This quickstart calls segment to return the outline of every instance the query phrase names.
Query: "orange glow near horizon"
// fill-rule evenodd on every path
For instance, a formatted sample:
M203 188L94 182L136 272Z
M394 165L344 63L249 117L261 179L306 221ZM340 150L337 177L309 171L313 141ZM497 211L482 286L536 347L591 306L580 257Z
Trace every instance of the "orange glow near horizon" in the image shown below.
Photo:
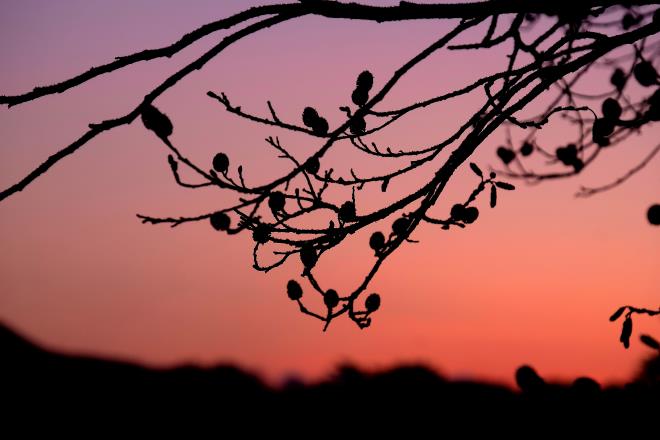
M150 365L236 363L274 381L293 374L312 379L322 378L343 362L367 368L381 368L414 361L429 364L450 378L468 378L511 383L516 367L530 363L545 377L562 381L585 375L607 383L629 380L649 352L635 340L627 352L618 342L619 325L606 320L619 305L658 306L660 279L660 231L646 222L646 208L660 201L660 163L657 159L619 188L587 199L572 197L579 187L607 183L637 164L659 142L659 124L646 127L643 135L605 153L580 176L533 186L516 181L517 191L500 193L497 209L488 209L487 198L478 199L479 221L464 230L446 231L424 224L412 234L418 243L404 245L387 260L369 288L381 294L383 305L364 332L346 319L335 320L325 334L320 323L302 314L286 297L285 284L302 271L297 259L267 274L253 270L251 234L228 235L216 232L205 222L176 227L142 225L134 214L193 215L223 207L232 199L211 190L186 190L175 185L168 167L165 147L138 122L104 134L0 205L0 321L53 349L129 359ZM374 73L376 89L403 63L440 35L437 22L375 24L306 17L268 29L241 41L155 102L174 122L173 142L194 162L207 164L218 150L228 153L233 169L242 163L248 182L255 183L282 172L287 166L263 140L274 134L302 158L320 145L317 140L258 126L227 114L205 92L225 92L234 104L264 116L270 99L283 120L298 121L303 107L313 104L333 125L339 122L357 74L366 68ZM56 2L28 0L0 5L0 94L18 93L68 77L120 55L168 44L199 25L257 4L251 1L148 2ZM217 41L211 36L176 58L139 64L55 96L0 111L0 185L3 189L16 182L45 158L80 135L87 124L122 115L163 79ZM398 84L383 109L442 93L503 66L505 51L480 56L442 53L424 63ZM481 92L406 119L377 140L394 145L423 145L451 132L483 98ZM341 291L359 284L374 258L366 244L371 231L389 229L389 220L351 238L322 260L321 283ZM456 200L464 200L477 183L467 166L459 169L434 211L441 217ZM358 208L378 205L423 183L419 175L392 182L386 197L376 188L358 196ZM327 158L333 165L375 171L369 161L344 145ZM494 150L506 137L501 129L471 159L485 169L500 166ZM567 126L558 118L542 131L538 140L551 150L567 142ZM638 318L633 332L660 335L659 320Z

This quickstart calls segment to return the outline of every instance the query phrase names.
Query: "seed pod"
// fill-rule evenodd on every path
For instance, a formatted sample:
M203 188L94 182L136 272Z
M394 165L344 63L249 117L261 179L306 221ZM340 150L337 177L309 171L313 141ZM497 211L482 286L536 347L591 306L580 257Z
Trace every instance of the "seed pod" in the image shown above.
M308 127L313 127L319 118L318 112L313 108L311 107L306 107L303 111L302 116L303 124Z
M359 118L361 117L355 118L355 117L351 119L349 127L351 133L358 135L363 134L366 130L366 122L364 118Z
M660 121L660 88L658 88L650 98L649 96L648 102L650 105L649 109L646 114L650 120L655 121Z
M162 112L152 105L143 106L141 113L141 118L143 123L146 128L154 132L158 137L165 138L169 137L173 132L173 126L169 118Z
M526 142L521 146L520 151L521 155L526 157L532 154L533 150L533 146L531 143L527 142Z
M326 306L330 309L332 309L338 305L339 301L339 297L337 292L333 289L330 289L324 293L324 302Z
M352 93L351 98L353 103L358 106L364 106L368 100L369 97L368 90L358 86Z
M268 242L270 238L270 228L267 224L259 223L253 231L253 238L257 243L264 244Z
M214 170L223 174L227 172L229 165L229 160L227 155L223 153L217 153L214 157L212 162Z
M473 222L477 219L479 215L479 210L475 207L467 207L464 212L463 221L468 224L474 223Z
M311 127L314 134L318 135L319 136L324 136L327 134L329 127L327 120L321 117L319 117L319 118L315 120Z
M373 86L373 82L374 78L370 71L362 71L358 76L356 82L357 87L365 89L367 92L370 91Z
M614 123L612 120L605 118L599 118L594 121L592 128L592 136L594 141L600 145L599 141L606 140L608 136L612 134L614 130Z
M285 196L282 192L276 191L269 194L268 205L273 213L279 212L283 210L285 206Z
M320 168L320 162L317 158L313 157L311 157L305 162L304 167L305 171L310 174L317 174Z
M306 245L301 248L300 253L301 262L302 262L305 268L310 269L314 267L318 259L317 253L313 246L309 245Z
M622 27L624 30L628 30L639 23L640 19L632 14L631 13L627 13L623 16L622 21Z
M627 80L626 77L625 72L620 68L616 68L618 69L615 69L610 79L611 84L614 85L618 92L622 91L624 87Z
M298 300L303 296L303 292L302 289L300 285L297 281L293 280L289 280L287 284L287 294L289 298L290 299L296 301L294 300Z
M602 112L604 117L615 121L619 119L622 113L622 109L619 103L615 99L611 98L608 98L602 102Z
M339 219L344 222L354 221L356 217L356 209L354 203L349 200L341 205L339 212Z
M378 294L374 293L368 296L365 302L366 311L370 313L374 312L379 309L381 302L380 296Z
M622 331L620 336L620 340L623 344L626 349L629 349L630 337L632 333L632 319L628 316L627 316L622 326Z
M657 79L658 75L657 72L651 63L647 61L642 61L635 66L633 70L633 75L640 85L647 87L651 86L657 83Z
M647 218L650 224L656 226L660 225L660 204L654 204L648 209L647 214Z
M570 144L564 147L557 148L556 155L557 159L565 165L568 166L572 165L577 157L577 148L575 144Z
M399 236L404 235L409 226L410 222L407 218L403 217L401 217L394 221L392 225L392 230L395 235Z
M378 232L373 233L370 238L369 243L370 248L374 250L374 251L378 251L384 247L385 243L385 237L383 233L378 231Z
M456 204L452 206L450 213L451 217L456 220L461 221L463 220L464 215L465 211L465 207L461 204Z
M215 212L210 217L210 222L212 226L215 230L222 231L229 229L230 225L230 217L226 213L222 212Z
M497 155L504 164L507 165L512 162L515 158L516 155L514 151L506 147L502 146L497 149L496 153Z

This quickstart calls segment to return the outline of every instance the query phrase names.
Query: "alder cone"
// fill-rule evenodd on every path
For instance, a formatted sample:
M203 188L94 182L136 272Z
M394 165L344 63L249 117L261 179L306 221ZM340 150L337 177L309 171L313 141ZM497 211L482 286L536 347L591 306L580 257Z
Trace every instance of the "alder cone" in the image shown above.
M230 217L226 213L222 212L216 212L210 216L210 222L212 226L215 230L222 231L229 229L230 225Z
M299 283L298 282L294 280L290 280L287 284L287 294L290 300L298 300L303 296L303 292L301 287Z
M643 86L648 87L657 84L657 72L651 63L647 61L643 61L634 66L633 74L638 83Z
M152 131L158 136L162 138L168 138L173 132L173 126L169 118L162 112L152 105L144 106L141 113L141 119L145 127L146 128Z
M381 232L376 232L371 235L369 242L369 245L372 250L378 251L384 247L385 243L385 237L383 233Z
M602 102L602 112L604 117L613 120L618 120L622 113L622 109L619 103L615 99L611 98L608 98Z
M329 289L324 295L324 302L326 306L330 309L334 308L338 305L339 301L339 296L337 292L333 289Z
M227 172L229 165L229 159L227 155L223 153L217 153L214 157L212 163L214 170L223 174Z
M357 79L356 82L357 87L365 89L368 92L373 86L373 82L374 78L372 73L368 71L365 70L359 74Z
M309 127L313 127L316 122L319 118L318 112L315 109L311 107L306 107L303 111L302 115L302 119L305 126Z
M496 153L497 155L504 164L507 165L512 162L515 158L515 156L516 156L514 151L506 147L501 146L497 149Z
M310 269L315 266L316 262L317 262L318 258L316 251L311 245L306 245L301 248L300 253L301 262L302 262L305 268Z
M283 210L285 206L285 195L281 192L277 191L273 192L269 195L268 204L270 208L273 212L278 212Z
M380 296L378 294L374 293L367 297L365 304L366 310L371 313L374 312L379 309L381 302Z

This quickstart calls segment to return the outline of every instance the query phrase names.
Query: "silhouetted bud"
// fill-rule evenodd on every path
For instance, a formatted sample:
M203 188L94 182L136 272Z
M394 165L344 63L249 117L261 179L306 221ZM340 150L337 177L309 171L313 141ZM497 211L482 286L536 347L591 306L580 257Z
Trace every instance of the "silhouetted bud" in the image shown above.
M314 134L321 136L323 136L327 134L329 127L327 120L323 118L319 117L314 123L312 126L312 130Z
M648 100L650 106L647 115L651 121L660 121L660 87L654 93Z
M366 130L366 123L365 119L360 117L356 118L355 117L351 119L349 127L351 132L352 133L358 135L363 134Z
M601 146L605 146L603 141L608 139L606 138L611 135L614 130L614 123L612 120L605 118L599 118L594 121L592 128L592 134L593 140Z
M623 313L625 311L627 307L625 306L623 306L619 308L610 316L609 320L612 322L616 321Z
M158 136L162 138L168 138L173 132L173 126L169 118L152 105L143 106L141 113L141 118L143 123L146 128L154 132Z
M632 333L632 320L630 316L627 316L622 326L622 332L621 330L620 340L623 344L626 349L628 349L629 345L630 337Z
M569 166L573 164L577 157L577 148L575 144L569 144L568 146L562 147L556 149L556 155L557 159L565 165Z
M381 302L380 296L378 294L374 293L368 296L365 302L366 311L370 313L374 312L379 309Z
M378 231L378 232L373 233L370 238L369 243L370 248L374 250L374 251L378 251L384 247L385 243L385 237L383 233Z
M624 30L628 30L639 23L640 19L634 15L630 13L626 13L622 19L622 27Z
M531 143L527 142L526 142L521 146L520 151L521 155L526 156L524 157L531 155L533 151L533 146Z
M497 192L496 187L495 185L491 185L490 192L490 207L493 208L496 206L497 200Z
M496 177L496 173L494 172L490 172L489 176L492 180L493 179Z
M226 213L222 212L215 212L210 217L210 222L212 226L215 230L221 230L223 231L229 229L230 225L230 217Z
M253 231L253 240L260 244L264 244L268 242L270 238L270 233L271 231L269 226L260 222Z
M657 72L651 63L647 61L642 61L635 66L633 71L633 75L640 85L647 87L652 85L657 84L657 79L658 75Z
M212 162L213 168L216 171L223 174L227 172L229 165L229 160L227 155L223 153L217 153L214 157Z
M571 165L572 165L576 173L580 172L584 167L584 163L581 159L577 158L576 158Z
M615 88L619 91L623 90L624 87L626 82L626 77L625 72L620 68L616 68L618 69L615 69L610 79L611 84L615 86Z
M622 109L619 103L615 99L611 98L608 98L602 102L602 112L604 117L615 121L619 119L622 113Z
M353 103L358 106L362 106L365 105L368 100L369 97L368 90L364 88L358 86L352 93L351 98Z
M290 280L287 284L287 294L290 300L298 300L303 296L303 292L301 287L299 283L298 282L294 280Z
M305 268L310 269L314 267L318 259L316 251L311 245L306 245L301 248L300 253L301 262L302 262Z
M357 87L365 89L368 92L373 86L373 82L374 78L370 71L362 71L358 76L356 82Z
M302 116L303 124L308 127L313 127L316 122L319 118L319 116L317 112L314 108L310 107L306 107L303 111Z
M473 223L477 219L479 215L479 210L475 207L467 207L464 212L463 219L464 222L469 224Z
M268 200L268 204L272 212L278 212L283 210L285 205L285 196L282 192L277 191L270 193Z
M455 219L460 221L463 220L464 215L465 211L465 207L461 204L456 204L452 206L450 213L451 217Z
M349 200L341 205L339 212L339 219L345 222L355 221L356 216L356 209L354 203Z
M512 162L515 158L516 155L514 151L506 147L502 146L497 149L496 153L497 155L504 164L507 165Z
M479 177L483 177L483 174L479 167L474 163L470 162L470 164L469 165L473 172Z
M395 235L399 236L404 235L406 231L408 228L410 222L407 218L403 217L401 217L394 221L392 225L392 230Z
M660 343L652 337L648 335L645 334L640 336L640 341L644 344L653 349L660 350Z
M330 289L324 293L324 302L326 306L330 309L332 309L338 305L339 301L339 296L337 292L333 289Z
M654 204L648 209L647 214L647 218L650 224L657 226L660 225L660 204Z
M305 162L304 167L305 171L310 174L317 174L320 168L320 161L315 157L311 157Z
M545 382L536 372L532 367L525 365L517 369L515 376L516 382L520 389L525 393L537 393L541 391L545 388Z
M509 183L500 181L498 181L494 183L497 187L506 190L515 190L515 186Z

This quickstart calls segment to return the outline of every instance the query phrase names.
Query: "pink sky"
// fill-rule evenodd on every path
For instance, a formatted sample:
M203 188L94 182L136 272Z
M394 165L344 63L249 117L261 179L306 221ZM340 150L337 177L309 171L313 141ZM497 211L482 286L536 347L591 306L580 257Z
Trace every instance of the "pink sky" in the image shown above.
M546 377L564 380L585 374L606 382L627 380L649 353L635 340L627 352L618 342L619 326L606 320L619 305L658 306L660 233L645 220L646 208L660 201L660 164L657 159L621 187L586 200L573 197L579 186L605 184L635 165L655 146L660 133L658 124L646 128L643 135L601 155L598 162L578 177L529 187L517 182L518 190L502 194L495 210L479 199L480 220L464 230L445 231L423 224L412 236L421 243L404 245L385 264L370 286L384 301L370 329L361 331L349 320L336 320L325 334L320 323L300 314L284 293L287 279L300 276L298 260L265 275L252 269L250 234L231 236L213 231L206 222L176 227L142 225L134 214L192 215L223 207L231 199L212 190L193 191L179 188L171 178L164 146L138 122L100 136L23 191L0 203L0 320L53 349L135 360L150 365L234 362L274 379L294 372L308 378L321 378L343 361L373 369L416 360L426 362L450 377L470 377L509 382L520 364L531 363ZM436 38L444 27L434 22L375 24L308 17L280 25L243 40L155 101L175 124L174 142L194 161L207 164L218 150L228 153L233 165L243 164L247 180L254 183L282 173L287 166L262 139L275 134L301 156L319 146L318 141L246 122L224 112L205 92L225 92L236 105L267 116L266 100L271 100L284 120L297 121L303 107L314 104L334 126L342 119L337 106L348 104L357 73L367 68L375 74L377 88L405 61ZM168 44L199 25L264 1L77 1L11 0L0 5L0 94L18 93L65 78L120 55ZM45 158L80 135L89 123L124 114L159 82L218 40L211 36L174 59L139 64L58 95L0 111L0 186L4 188L17 181ZM399 84L385 103L387 107L442 93L503 65L503 53L448 55L444 52L421 65ZM477 94L405 120L380 138L392 144L412 145L434 141L450 131L484 98ZM326 259L320 278L340 290L356 286L371 263L366 234L357 234ZM454 202L463 200L476 183L467 166L456 174L434 211L443 216ZM503 130L487 141L472 159L483 168L500 165L493 151L505 139ZM566 142L567 126L556 120L538 138L551 150ZM327 158L338 167L351 163L368 171L368 160L343 147ZM660 335L660 320L635 319L635 335L644 332ZM392 186L391 197L405 192L418 176ZM386 202L376 190L362 203L370 207ZM379 229L389 228L390 218Z

